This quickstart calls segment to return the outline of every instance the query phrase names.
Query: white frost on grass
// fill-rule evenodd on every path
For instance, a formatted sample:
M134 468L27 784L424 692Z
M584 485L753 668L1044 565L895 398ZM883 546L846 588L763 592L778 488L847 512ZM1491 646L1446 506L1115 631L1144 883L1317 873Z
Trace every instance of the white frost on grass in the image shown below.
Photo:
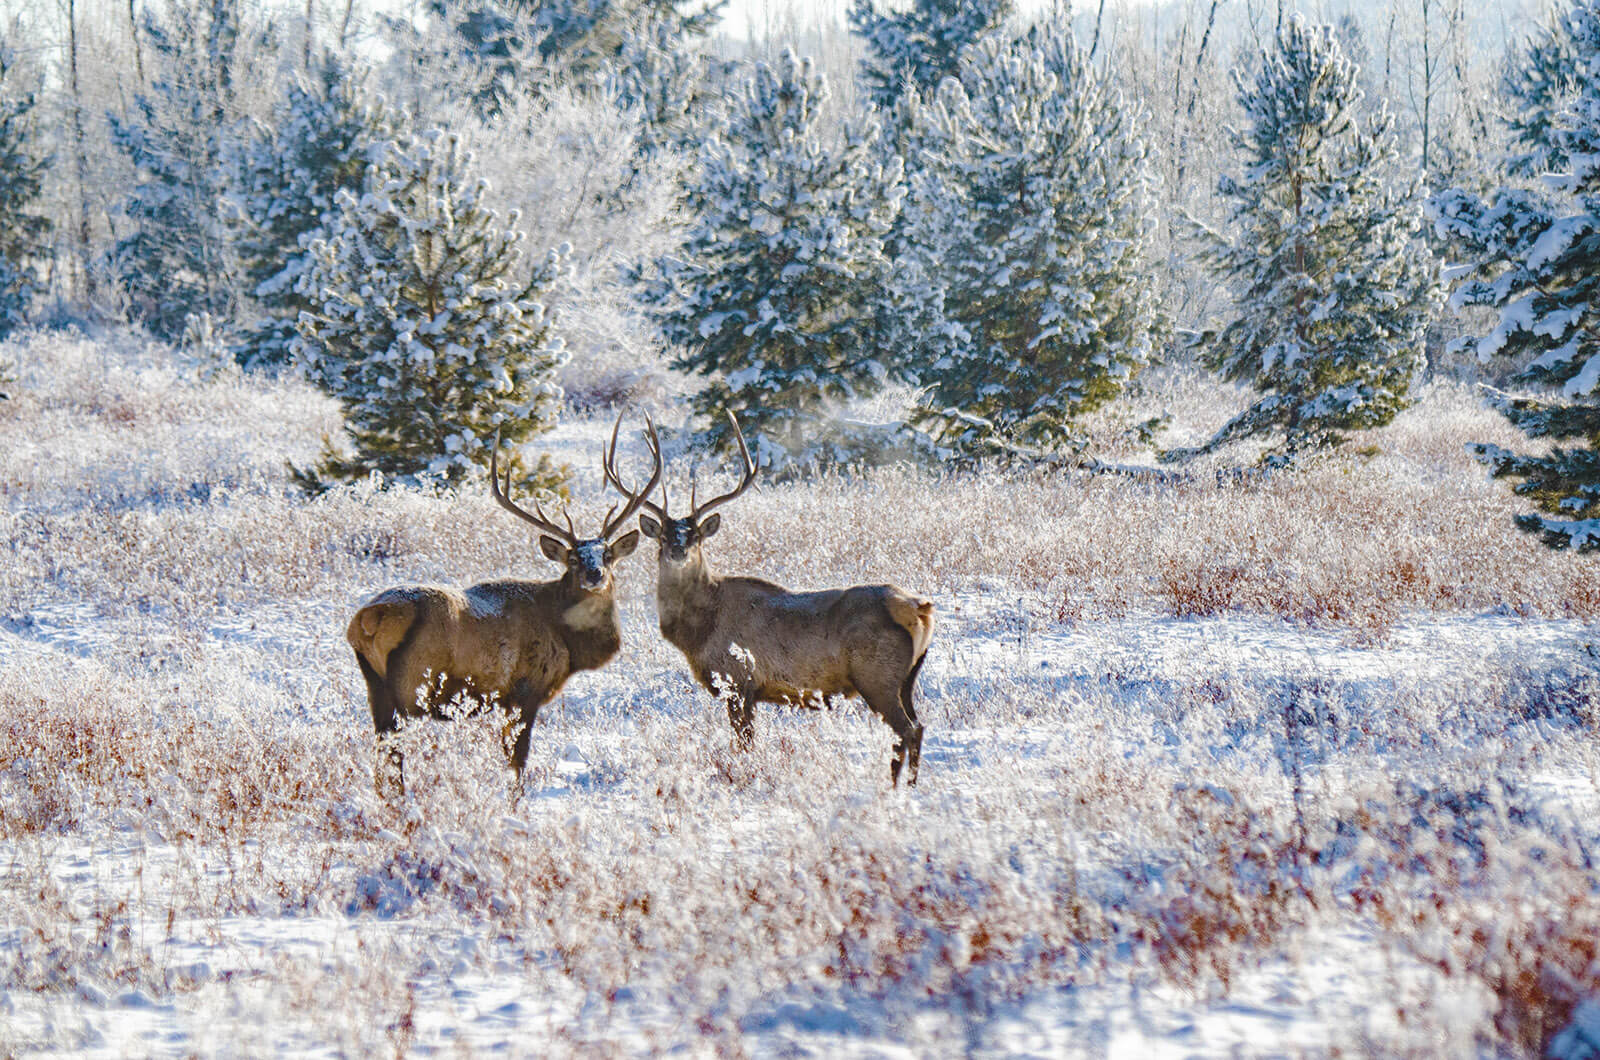
M1437 394L1387 435L1394 451L1345 479L1283 476L1249 491L1149 490L1102 480L831 478L750 494L716 541L719 568L772 575L803 590L920 571L906 586L937 597L940 619L915 701L927 733L919 788L888 788L889 729L857 702L823 712L760 708L754 751L733 753L725 714L656 631L651 557L635 556L618 570L623 650L604 670L579 674L540 713L522 786L514 787L494 717L406 726L407 798L378 800L365 690L341 631L363 596L389 584L557 573L484 495L353 489L310 503L286 488L283 456L313 450L325 410L304 389L177 373L160 355L45 337L22 349L28 390L0 415L0 439L64 453L68 477L46 474L0 443L0 523L18 557L0 575L0 959L0 1054L736 1054L824 1056L1389 1054L1493 1052L1502 1004L1474 939L1531 908L1582 912L1593 872L1569 856L1600 841L1591 628L1556 616L1581 599L1514 529L1435 549L1420 520L1357 541L1319 517L1275 521L1331 486L1373 519L1461 474L1458 429L1480 430L1476 404ZM533 443L577 467L574 518L587 527L605 510L594 453L610 437L611 417L572 421ZM1121 556L1111 546L1161 524L1160 555ZM1465 503L1477 518L1497 494L1476 478ZM622 435L630 468L645 461L634 423ZM1416 609L1372 597L1372 586L1404 588ZM675 453L674 491L687 484L687 454ZM1228 552L1259 531L1266 551ZM1277 586L1250 577L1281 560ZM871 534L849 535L875 503ZM65 382L42 369L59 352Z

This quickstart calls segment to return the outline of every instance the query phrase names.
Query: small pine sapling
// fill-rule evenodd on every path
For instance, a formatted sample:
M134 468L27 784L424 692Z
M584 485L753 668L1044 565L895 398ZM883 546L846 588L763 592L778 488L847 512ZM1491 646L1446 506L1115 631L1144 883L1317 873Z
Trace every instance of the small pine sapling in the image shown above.
M1414 187L1393 187L1398 149L1386 109L1362 116L1357 75L1328 26L1310 26L1297 16L1279 30L1273 49L1259 55L1253 76L1235 72L1246 127L1229 133L1243 157L1243 173L1221 178L1218 192L1231 203L1229 232L1193 225L1207 265L1234 288L1235 318L1197 338L1201 361L1227 379L1252 386L1261 396L1199 446L1167 450L1161 459L1179 463L1244 439L1265 436L1277 439L1262 458L1271 465L1290 462L1301 452L1338 445L1350 431L1382 426L1411 403L1411 387L1424 366L1424 334L1438 291L1434 265L1420 237L1424 218Z
M1147 147L1139 131L1141 117L1088 63L1067 29L1046 26L1010 41L990 36L968 50L959 79L947 79L934 99L917 109L909 136L920 156L900 228L898 257L889 287L888 340L900 373L925 387L919 422L943 444L967 456L1011 453L1041 456L1074 444L1074 420L1110 401L1153 355L1164 323L1148 296L1146 258L1150 227Z
M315 490L331 479L353 479L375 471L392 480L458 482L488 463L496 430L512 446L551 426L562 395L553 375L566 356L543 303L562 274L565 248L550 252L530 270L520 265L519 233L482 204L488 186L470 176L471 157L453 136L436 130L382 148L366 176L362 193L339 192L339 210L327 238L311 243L311 262L296 284L310 308L301 314L295 357L304 374L341 401L354 454L341 457L330 444L316 469L295 473L302 485ZM531 488L551 488L564 477L545 460L525 480Z
M758 63L729 106L728 126L701 151L699 173L686 198L695 218L679 253L661 261L643 296L669 342L685 350L675 366L709 378L692 407L711 423L705 437L720 448L732 442L723 413L732 410L758 439L758 461L772 469L796 461L827 459L814 450L817 424L830 420L830 408L876 391L889 375L876 341L881 293L890 266L882 247L903 191L898 158L885 163L876 149L878 127L846 122L837 136L829 136L823 108L828 86L809 61L786 52L774 64Z
M11 49L0 43L0 339L24 324L39 287L34 263L43 257L52 222L36 211L50 157L43 151L35 112L36 94L21 88L21 75ZM4 365L0 363L0 386L5 382Z

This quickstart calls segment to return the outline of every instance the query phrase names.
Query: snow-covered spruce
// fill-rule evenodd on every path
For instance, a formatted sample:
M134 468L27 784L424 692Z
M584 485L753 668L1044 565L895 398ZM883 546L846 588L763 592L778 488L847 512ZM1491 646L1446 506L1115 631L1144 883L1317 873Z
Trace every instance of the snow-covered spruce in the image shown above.
M606 62L605 88L619 104L638 115L637 149L643 160L653 157L664 148L691 153L711 131L711 109L720 98L715 77L725 74L732 64L712 63L703 52L686 46L675 21L657 18L634 27L621 40L616 55Z
M159 338L173 341L183 336L191 318L230 320L235 312L240 279L234 245L222 204L229 185L229 162L225 150L242 117L241 95L260 40L259 28L246 23L238 3L177 4L160 15L146 9L141 34L149 50L150 90L135 96L133 118L110 117L112 142L138 170L138 181L119 204L125 221L117 230L128 232L112 248L109 265L129 297L131 315Z
M1524 69L1509 76L1511 84L1528 86L1518 98L1530 104L1514 128L1527 152L1507 158L1509 174L1539 173L1537 180L1500 187L1489 202L1457 189L1438 195L1430 206L1440 235L1452 237L1471 260L1451 299L1455 305L1495 308L1499 321L1487 335L1460 340L1484 361L1498 354L1526 361L1515 381L1561 393L1554 402L1491 392L1491 402L1530 437L1582 441L1575 447L1556 446L1544 455L1526 456L1484 443L1468 447L1497 476L1519 480L1514 491L1531 498L1544 513L1518 516L1518 526L1541 535L1549 546L1600 550L1600 305L1595 294L1600 281L1600 0L1584 0L1568 10L1530 47ZM1565 57L1564 92L1549 84L1551 57Z
M1014 9L1013 0L914 0L909 8L881 9L877 0L855 0L848 15L851 28L866 43L867 53L862 59L860 77L870 100L881 108L892 108L908 89L918 93L930 91L948 76L955 75L961 58L976 41L999 28Z
M1585 75L1583 31L1576 32L1559 7L1555 16L1543 22L1521 48L1511 47L1506 55L1501 90L1508 104L1505 121L1513 146L1503 160L1506 171L1515 177L1534 178L1541 174L1566 172L1569 165L1564 145L1562 110L1573 95L1580 92Z
M1139 134L1140 117L1103 78L1092 70L1066 28L1043 25L1012 41L991 37L973 47L961 64L961 80L945 80L936 98L918 109L908 139L916 158L890 293L890 345L902 359L901 371L927 387L923 423L944 442L969 453L987 452L1002 444L1058 448L1072 441L1072 420L1110 400L1152 355L1160 322L1147 290L1146 253L1150 222L1147 146Z
M690 37L703 37L721 17L721 4L691 4L686 0L468 0L458 3L436 5L451 30L454 44L478 78L469 95L482 115L496 115L519 95L537 96L557 83L583 88L599 85L639 54L638 44L653 39L671 51L681 49Z
M24 88L14 53L0 46L0 339L23 324L39 286L34 264L42 257L52 222L36 211L49 158L43 146L35 111L36 95Z
M712 378L694 400L694 409L709 419L708 441L722 446L732 442L722 410L735 411L756 444L758 460L767 467L819 456L808 451L813 426L831 405L877 389L889 374L878 352L877 311L889 266L882 244L904 192L898 158L884 162L876 148L877 126L845 123L836 138L828 136L820 112L828 87L809 61L786 51L774 64L758 63L729 106L728 126L701 151L700 171L687 196L694 219L680 253L661 262L645 293L668 341L686 348L677 366Z
M519 265L519 234L480 203L487 186L470 176L471 158L452 135L435 130L401 142L383 145L366 176L361 196L341 190L329 237L311 244L311 263L297 281L297 291L312 308L302 314L294 354L305 374L342 402L354 455L345 459L330 450L304 484L314 487L322 477L351 479L376 470L391 478L461 480L475 466L486 466L497 428L512 445L551 425L561 394L552 376L565 357L541 300L558 280L565 248L548 253L530 272Z
M238 227L235 243L246 283L261 316L238 337L234 356L245 366L279 366L288 360L300 312L310 306L295 284L310 262L307 246L312 238L323 236L335 212L335 196L340 189L359 190L374 147L402 133L402 116L367 95L362 77L354 75L331 56L323 60L314 79L291 80L277 108L273 126L253 126L239 150L237 187L234 192Z
M1362 116L1356 67L1345 58L1330 28L1308 25L1297 16L1282 27L1271 51L1261 53L1254 74L1234 73L1247 125L1229 134L1242 156L1241 176L1221 178L1218 192L1230 202L1228 231L1193 225L1207 265L1235 287L1236 317L1196 340L1204 363L1230 380L1250 384L1262 395L1199 447L1168 450L1162 459L1179 462L1237 441L1265 435L1277 440L1264 459L1285 461L1306 450L1338 444L1349 431L1384 425L1411 402L1411 387L1424 365L1424 331L1436 300L1435 268L1419 236L1424 219L1416 189L1397 181L1397 148L1390 117L1384 107Z

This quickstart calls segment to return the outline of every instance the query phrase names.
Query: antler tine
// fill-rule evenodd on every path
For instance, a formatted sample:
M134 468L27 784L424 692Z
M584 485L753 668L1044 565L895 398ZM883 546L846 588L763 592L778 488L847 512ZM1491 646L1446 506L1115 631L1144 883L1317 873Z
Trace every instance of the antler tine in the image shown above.
M740 496L754 481L757 471L756 465L751 456L736 418L730 409L727 414L734 431L745 467L742 479L737 487L730 492L714 498L700 506L691 505L691 519L697 521L717 507Z
M491 492L495 500L508 511L533 525L541 531L566 540L569 545L575 547L577 543L576 535L570 529L564 530L549 520L536 499L534 505L536 514L528 512L511 501L509 494L511 490L511 468L507 468L503 491L500 484L497 459L500 446L501 428L497 425L494 445L491 451ZM569 529L572 523L568 516Z
M607 540L640 508L649 508L661 522L667 519L664 508L658 508L648 500L649 494L661 480L663 472L663 463L659 440L651 418L647 413L646 439L653 458L653 473L644 487L636 493L622 483L615 467L615 456L622 415L620 411L613 432L610 447L603 460L605 477L626 499L622 512L611 519L609 512L601 536Z

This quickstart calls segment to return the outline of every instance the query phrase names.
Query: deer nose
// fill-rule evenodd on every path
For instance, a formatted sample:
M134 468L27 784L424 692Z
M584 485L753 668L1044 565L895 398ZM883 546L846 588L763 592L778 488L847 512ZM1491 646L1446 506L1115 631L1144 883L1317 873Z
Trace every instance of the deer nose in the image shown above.
M586 587L594 588L601 586L605 583L607 575L604 569L587 569L582 572L581 578L582 584Z

